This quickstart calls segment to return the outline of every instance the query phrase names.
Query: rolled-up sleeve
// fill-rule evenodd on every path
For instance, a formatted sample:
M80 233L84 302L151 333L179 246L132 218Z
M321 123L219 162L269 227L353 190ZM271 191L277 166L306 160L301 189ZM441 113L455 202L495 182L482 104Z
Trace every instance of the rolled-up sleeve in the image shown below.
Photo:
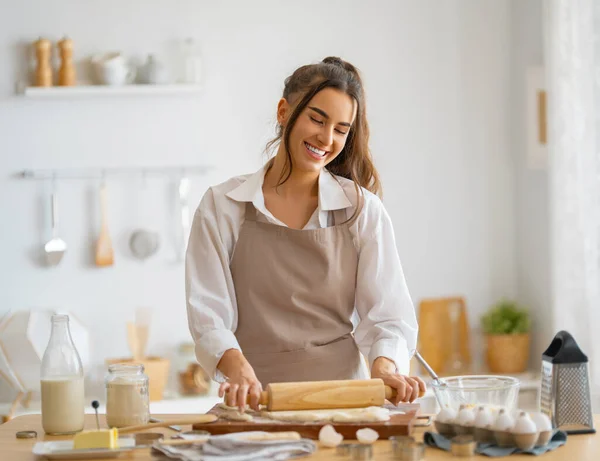
M219 229L213 193L210 188L204 196L194 216L187 248L185 266L185 277L188 325L195 344L196 357L201 367L218 382L225 378L216 368L224 352L229 349L241 349L233 332L237 326L237 311L234 287L230 269L228 252Z
M370 210L366 217L369 222L364 225L364 238L360 239L360 245L355 304L358 315L360 319L354 333L358 345L361 351L368 359L370 368L377 357L382 356L390 359L395 362L398 374L408 375L410 367L409 363L416 346L418 329L414 307L407 286L396 246L392 222L382 203L377 200L374 204L374 210Z

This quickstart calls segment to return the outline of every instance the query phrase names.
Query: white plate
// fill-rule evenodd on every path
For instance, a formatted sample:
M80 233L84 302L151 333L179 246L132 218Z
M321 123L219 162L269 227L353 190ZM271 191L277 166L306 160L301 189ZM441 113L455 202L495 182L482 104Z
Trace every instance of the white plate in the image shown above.
M131 451L135 445L135 440L130 437L126 438L119 438L119 449L107 449L103 448L93 449L83 449L73 450L73 440L38 442L33 446L33 455L42 456L48 459L65 460L76 460L106 458L115 458L126 452Z

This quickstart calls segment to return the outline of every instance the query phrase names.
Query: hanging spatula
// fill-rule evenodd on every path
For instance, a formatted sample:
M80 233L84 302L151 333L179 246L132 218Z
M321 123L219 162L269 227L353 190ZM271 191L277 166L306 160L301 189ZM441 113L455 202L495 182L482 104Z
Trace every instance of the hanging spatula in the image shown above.
M100 188L101 221L101 228L99 237L97 242L95 260L96 265L103 267L112 265L114 261L114 253L108 228L107 219L106 192L106 187L103 181Z

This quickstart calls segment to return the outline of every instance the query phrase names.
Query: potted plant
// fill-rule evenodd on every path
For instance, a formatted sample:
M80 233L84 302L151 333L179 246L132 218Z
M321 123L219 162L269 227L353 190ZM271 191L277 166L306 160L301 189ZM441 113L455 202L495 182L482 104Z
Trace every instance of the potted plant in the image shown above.
M495 373L518 373L526 370L529 358L530 330L530 317L528 311L513 301L503 299L494 305L482 318L483 329L486 336L487 350L486 357L489 370Z

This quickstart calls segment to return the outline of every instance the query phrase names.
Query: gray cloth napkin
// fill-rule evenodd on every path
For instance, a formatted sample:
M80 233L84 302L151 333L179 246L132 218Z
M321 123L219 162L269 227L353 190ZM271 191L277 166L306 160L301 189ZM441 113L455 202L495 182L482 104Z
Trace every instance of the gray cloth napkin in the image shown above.
M312 440L306 439L295 440L255 441L244 440L239 438L241 433L211 436L205 444L190 446L156 446L152 448L171 458L186 461L247 461L260 460L277 461L309 455L316 451L316 445ZM243 435L258 434L263 433L255 430L254 432L244 432Z
M477 443L476 453L493 457L498 457L507 456L513 454L525 454L539 455L555 449L565 444L567 439L567 434L563 431L555 430L550 440L547 445L540 447L535 447L530 450L522 450L518 448L508 448L500 447L494 444L482 443ZM451 451L451 443L449 439L437 433L429 432L424 433L424 443L429 446L439 448L447 451Z

